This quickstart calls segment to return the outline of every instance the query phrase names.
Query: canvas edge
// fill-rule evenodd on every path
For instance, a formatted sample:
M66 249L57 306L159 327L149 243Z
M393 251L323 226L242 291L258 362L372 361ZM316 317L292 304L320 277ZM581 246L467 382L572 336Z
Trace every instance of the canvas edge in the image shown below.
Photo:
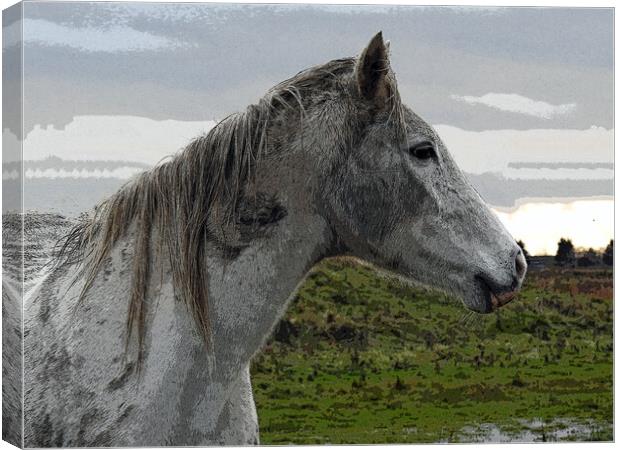
M2 440L23 449L23 396L24 390L23 367L23 266L24 259L23 192L23 48L22 32L23 3L21 2L2 10L3 30L3 99L2 103L3 117L3 145L2 160L3 166L2 215L2 349Z

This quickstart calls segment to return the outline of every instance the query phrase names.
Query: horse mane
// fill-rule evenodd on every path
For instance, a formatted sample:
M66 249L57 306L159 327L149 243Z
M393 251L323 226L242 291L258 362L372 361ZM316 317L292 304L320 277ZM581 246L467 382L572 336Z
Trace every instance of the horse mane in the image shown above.
M133 332L137 332L139 353L138 362L142 358L145 329L146 297L151 274L151 236L154 229L159 231L159 249L169 259L175 295L186 303L194 318L199 332L209 348L211 341L211 333L207 284L206 243L216 238L209 225L209 218L213 212L221 222L230 223L235 219L238 202L251 181L256 162L266 154L270 126L281 119L284 114L292 111L299 115L300 123L311 92L323 92L340 83L350 83L351 78L340 76L354 73L356 58L345 58L308 69L273 87L257 104L248 106L245 111L231 115L221 121L207 133L197 138L169 160L139 175L125 184L118 191L95 207L93 215L75 226L61 242L58 262L82 265L73 282L82 277L86 280L80 294L80 302L92 286L102 266L117 242L135 225L133 241L132 279L126 328L127 332L126 349ZM397 111L402 122L401 106L394 77L387 77L393 83L390 112Z

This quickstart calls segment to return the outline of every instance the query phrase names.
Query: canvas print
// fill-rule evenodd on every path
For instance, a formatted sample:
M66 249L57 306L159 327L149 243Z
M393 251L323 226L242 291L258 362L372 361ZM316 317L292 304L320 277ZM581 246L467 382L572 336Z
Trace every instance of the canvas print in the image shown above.
M428 7L424 6L27 1L3 10L3 127L2 438L17 447L98 447L590 441L613 441L613 8Z

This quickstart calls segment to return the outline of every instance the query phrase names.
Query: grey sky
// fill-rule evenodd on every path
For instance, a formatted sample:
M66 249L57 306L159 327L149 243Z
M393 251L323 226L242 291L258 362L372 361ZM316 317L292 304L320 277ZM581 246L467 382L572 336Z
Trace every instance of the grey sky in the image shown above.
M392 61L404 100L432 124L446 124L470 130L504 129L613 127L613 9L537 8L504 8L492 9L372 6L155 4L135 3L30 3L25 4L24 38L26 47L25 72L25 120L27 132L35 125L63 127L77 115L105 114L146 116L153 119L202 120L220 118L257 100L269 87L304 68L335 58L356 55L376 31L381 30L392 43ZM3 51L18 51L16 45Z

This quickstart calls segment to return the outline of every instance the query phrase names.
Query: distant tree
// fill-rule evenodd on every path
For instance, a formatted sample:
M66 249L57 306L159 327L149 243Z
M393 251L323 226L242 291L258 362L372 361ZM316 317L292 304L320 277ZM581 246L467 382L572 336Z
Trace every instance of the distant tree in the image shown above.
M526 250L524 242L522 240L518 240L517 243L521 249L525 258L527 263L529 264L530 262L530 257L531 259L529 252Z
M581 267L588 267L592 266L599 265L601 260L599 254L592 248L590 248L582 254L577 260L577 265Z
M613 250L614 240L612 239L607 246L604 251L602 259L603 259L604 264L611 266L613 266Z
M555 256L555 260L558 265L563 266L575 265L575 252L573 244L571 240L567 239L561 238L558 244L558 248Z

